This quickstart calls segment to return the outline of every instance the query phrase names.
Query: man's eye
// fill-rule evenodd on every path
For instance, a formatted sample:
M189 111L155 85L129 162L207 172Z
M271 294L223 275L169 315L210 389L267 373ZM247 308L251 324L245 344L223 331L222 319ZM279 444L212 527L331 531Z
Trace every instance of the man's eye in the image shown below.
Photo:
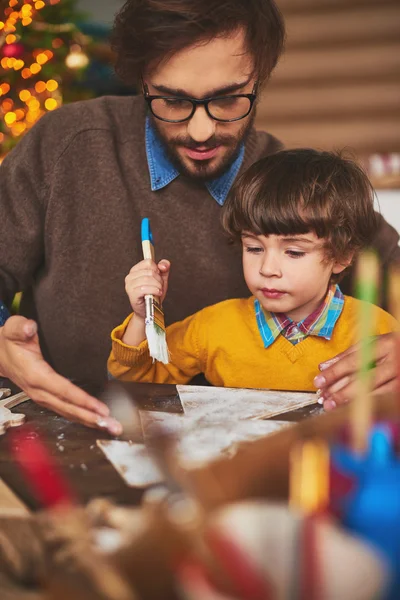
M262 248L260 247L246 247L246 252L257 254L262 252Z
M303 251L287 250L286 253L293 258L299 258L305 256L306 253Z
M164 99L164 101L165 105L169 108L182 108L182 107L186 108L188 104L189 103L185 100L178 99L174 99L170 98L172 99Z

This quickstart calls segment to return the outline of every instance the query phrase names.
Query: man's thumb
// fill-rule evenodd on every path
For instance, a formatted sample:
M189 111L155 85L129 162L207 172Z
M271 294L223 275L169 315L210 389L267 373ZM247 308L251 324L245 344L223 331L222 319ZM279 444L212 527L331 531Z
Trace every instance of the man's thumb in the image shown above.
M37 333L37 325L35 321L27 319L21 316L11 316L6 322L3 328L3 333L6 339L10 341L18 342L22 342L31 340Z

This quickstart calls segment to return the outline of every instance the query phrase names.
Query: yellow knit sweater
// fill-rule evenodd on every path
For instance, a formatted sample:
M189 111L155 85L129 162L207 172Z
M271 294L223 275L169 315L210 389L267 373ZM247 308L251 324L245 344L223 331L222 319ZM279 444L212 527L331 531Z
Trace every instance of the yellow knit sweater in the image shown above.
M116 378L127 381L185 384L198 373L204 373L208 381L214 386L310 391L315 391L313 379L319 372L318 365L342 352L357 341L356 335L360 301L346 295L343 310L336 324L331 340L311 335L296 345L292 344L281 334L269 348L264 347L256 321L253 297L246 299L231 299L206 308L180 322L175 323L167 328L167 340L170 353L170 363L165 365L150 359L146 340L136 348L128 346L121 341L131 315L112 332L112 350L108 362L109 372ZM393 317L378 307L373 307L376 335L395 331L399 326Z

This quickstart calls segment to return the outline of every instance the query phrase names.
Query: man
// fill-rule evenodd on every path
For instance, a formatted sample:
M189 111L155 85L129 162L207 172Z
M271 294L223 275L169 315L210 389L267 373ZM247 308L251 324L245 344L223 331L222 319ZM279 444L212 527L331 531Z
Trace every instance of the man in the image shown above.
M114 43L118 58L117 69L128 83L139 82L144 96L136 98L104 98L67 106L43 118L2 163L0 181L0 207L3 224L0 259L0 299L9 304L15 292L23 290L22 317L11 317L0 331L0 375L10 377L37 402L73 420L119 433L121 426L110 418L105 406L67 379L93 389L106 379L105 365L110 346L109 333L130 310L124 289L124 276L141 257L140 221L145 216L150 218L155 235L157 255L171 258L170 293L163 309L170 323L224 298L248 295L241 273L239 254L225 240L219 221L219 211L237 175L255 161L282 146L271 135L253 130L256 100L283 50L284 28L281 16L272 0L195 0L128 0L115 21ZM339 385L342 398L351 392L352 353L324 372L325 385ZM396 257L398 236L382 219L376 245L385 264ZM379 381L383 385L393 384L395 369L391 367L391 337L380 344L387 369ZM323 391L327 402L334 402L335 387Z

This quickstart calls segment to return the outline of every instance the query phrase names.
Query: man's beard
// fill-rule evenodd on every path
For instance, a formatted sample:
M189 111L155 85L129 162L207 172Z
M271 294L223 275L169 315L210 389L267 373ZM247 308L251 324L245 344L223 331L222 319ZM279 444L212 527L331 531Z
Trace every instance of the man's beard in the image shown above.
M236 136L222 134L213 136L205 142L201 143L197 143L189 137L183 135L172 138L168 138L159 130L156 118L152 116L152 121L169 159L181 174L195 180L203 182L215 179L222 175L232 164L236 159L240 151L242 145L246 140L254 123L255 115L255 110ZM196 150L199 146L203 149L212 149L220 145L226 149L225 154L221 161L214 168L210 165L214 159L196 161L188 158L191 168L188 167L179 154L178 149L184 147Z

